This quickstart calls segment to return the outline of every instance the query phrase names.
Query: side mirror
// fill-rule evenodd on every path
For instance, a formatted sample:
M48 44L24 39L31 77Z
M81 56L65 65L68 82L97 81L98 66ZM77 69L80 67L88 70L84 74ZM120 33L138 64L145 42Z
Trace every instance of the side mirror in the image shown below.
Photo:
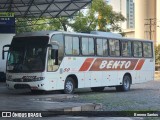
M51 48L51 59L54 59L55 61L55 65L58 65L58 51L59 45L57 44L49 44L46 46Z
M2 59L4 60L5 59L4 50L2 52Z
M48 47L54 49L58 49L59 46L56 44L49 44L45 47Z
M3 53L8 52L8 50L3 50L7 47L10 47L12 45L4 45L3 48L2 53L2 57L3 61L5 58L5 54Z

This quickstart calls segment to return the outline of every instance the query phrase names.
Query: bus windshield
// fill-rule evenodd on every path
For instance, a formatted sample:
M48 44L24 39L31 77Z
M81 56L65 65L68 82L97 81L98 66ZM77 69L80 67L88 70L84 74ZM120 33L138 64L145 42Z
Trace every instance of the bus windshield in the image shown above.
M45 67L45 62L47 47L46 47L48 43L49 39L50 38L45 36L41 37L37 37L38 36L34 37L25 37L13 38L9 52L7 62L7 71L10 72L17 72L15 73L22 72L40 72L44 71Z

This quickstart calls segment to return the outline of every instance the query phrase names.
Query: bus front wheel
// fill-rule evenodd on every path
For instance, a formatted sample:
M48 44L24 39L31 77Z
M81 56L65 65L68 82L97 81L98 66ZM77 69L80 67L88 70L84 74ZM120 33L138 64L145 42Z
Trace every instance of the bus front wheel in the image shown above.
M73 79L74 78L68 77L65 82L64 89L64 93L67 94L73 94L75 89L75 83Z
M116 86L116 90L119 91L129 91L130 90L131 82L131 77L129 75L125 75L123 78L123 84L120 86Z

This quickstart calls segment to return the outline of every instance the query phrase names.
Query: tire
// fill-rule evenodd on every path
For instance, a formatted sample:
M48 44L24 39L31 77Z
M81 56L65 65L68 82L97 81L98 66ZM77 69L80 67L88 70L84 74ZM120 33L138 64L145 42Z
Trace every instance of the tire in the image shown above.
M75 89L75 83L73 79L74 78L68 77L65 82L64 89L64 93L67 94L73 94Z
M91 90L94 92L102 92L103 91L105 87L91 87Z
M116 86L116 90L119 91L129 91L130 89L131 83L131 79L129 75L125 75L123 78L123 85L119 86Z

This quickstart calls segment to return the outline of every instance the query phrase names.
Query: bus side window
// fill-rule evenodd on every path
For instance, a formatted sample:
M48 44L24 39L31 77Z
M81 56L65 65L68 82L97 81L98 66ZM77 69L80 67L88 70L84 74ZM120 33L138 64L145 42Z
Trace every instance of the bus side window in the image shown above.
M115 56L116 57L120 56L120 49L119 40L111 39L109 39L109 50L110 56Z
M149 57L147 58L153 57L152 50L152 43L148 42L143 42L143 53L144 57Z
M104 56L108 56L108 41L105 39L103 39L103 54Z
M97 38L99 39L96 40L97 46L97 55L102 56L103 56L103 43L102 39Z
M133 49L134 53L134 55L133 53L134 57L142 57L142 43L138 41L134 41L133 43L133 47L134 51Z
M94 55L94 39L92 38L82 37L82 55Z
M97 55L102 56L108 56L108 47L107 40L106 39L102 39L98 38L96 41L97 45Z
M59 47L58 52L58 62L60 66L60 62L61 63L64 56L64 35L62 34L55 34L54 36L53 34L51 41L55 42L56 41L57 42L59 46L57 47Z
M82 54L84 55L88 55L89 54L88 51L88 38L86 38L82 37Z
M72 51L73 47L72 38L71 36L65 36L65 53L68 55L72 55Z
M129 41L121 41L122 45L122 50L121 48L122 52L122 56L124 57L128 57L132 56L131 49L131 42Z
M79 38L75 36L71 37L72 36L65 36L65 51L66 55L79 55Z

